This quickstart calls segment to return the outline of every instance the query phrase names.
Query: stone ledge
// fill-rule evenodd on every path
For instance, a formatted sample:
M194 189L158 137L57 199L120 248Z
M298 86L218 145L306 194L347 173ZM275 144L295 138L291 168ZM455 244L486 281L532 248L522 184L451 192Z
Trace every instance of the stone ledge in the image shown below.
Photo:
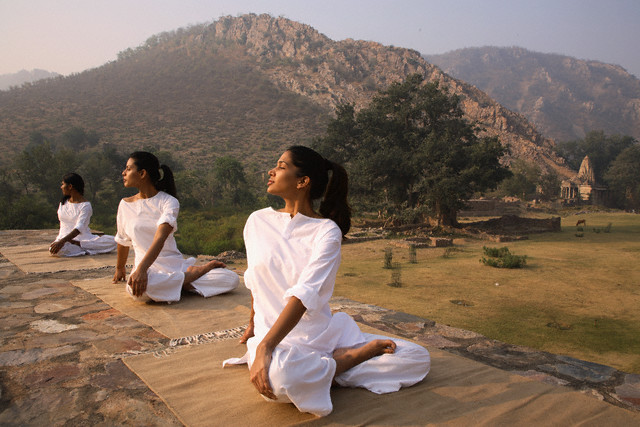
M438 348L509 372L553 385L567 386L617 406L640 412L640 375L622 372L611 367L566 356L556 355L522 346L513 345L490 339L476 333L439 324L431 320L335 296L330 303L333 310L346 312L359 322L378 329L422 343L426 346Z

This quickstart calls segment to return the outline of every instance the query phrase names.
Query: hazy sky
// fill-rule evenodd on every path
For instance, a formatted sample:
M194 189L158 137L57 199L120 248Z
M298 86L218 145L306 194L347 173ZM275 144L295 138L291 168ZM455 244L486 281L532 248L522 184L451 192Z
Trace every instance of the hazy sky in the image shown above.
M118 52L140 45L151 35L198 23L212 22L221 16L249 13L267 13L305 23L334 40L349 38L375 41L387 45L412 48L424 54L437 54L465 47L487 46L519 46L534 51L560 54L621 65L636 76L640 76L640 0L326 0L52 0L0 0L0 75L37 68L67 74L99 66L116 58Z

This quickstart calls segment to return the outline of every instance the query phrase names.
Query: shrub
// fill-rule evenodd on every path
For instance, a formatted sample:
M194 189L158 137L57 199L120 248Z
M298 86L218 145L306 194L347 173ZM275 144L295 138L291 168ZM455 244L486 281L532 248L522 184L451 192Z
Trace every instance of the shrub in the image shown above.
M484 246L483 245L483 249L485 256L491 257L495 257L499 258L509 254L511 253L507 247L497 248L492 248Z
M410 244L409 247L409 263L417 264L417 258L416 247L414 244Z
M526 264L526 255L519 256L511 253L507 247L497 248L493 248L483 247L485 255L481 260L483 264L497 268L523 268Z
M393 268L391 274L391 280L392 280L388 285L388 286L395 287L402 287L401 280L401 268L400 263L393 263Z
M386 247L388 248L385 248L384 260L384 264L383 268L387 269L391 269L392 267L392 258L393 256L391 247Z

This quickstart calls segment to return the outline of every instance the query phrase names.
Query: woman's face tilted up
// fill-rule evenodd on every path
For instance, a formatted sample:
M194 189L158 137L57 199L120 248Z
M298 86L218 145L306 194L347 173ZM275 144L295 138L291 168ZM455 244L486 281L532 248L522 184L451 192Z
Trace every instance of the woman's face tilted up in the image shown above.
M286 151L282 155L277 162L276 166L268 172L270 178L269 179L267 185L267 192L271 194L285 198L290 198L296 194L297 190L302 183L305 177L298 177L298 168L293 165L290 152Z

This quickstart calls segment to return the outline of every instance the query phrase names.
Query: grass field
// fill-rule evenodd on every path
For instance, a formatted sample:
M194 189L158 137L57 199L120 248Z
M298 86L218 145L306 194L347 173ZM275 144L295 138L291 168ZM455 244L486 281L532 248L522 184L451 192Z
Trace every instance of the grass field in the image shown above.
M562 232L530 235L528 240L505 243L497 243L467 238L454 240L456 250L445 257L445 248L417 248L417 264L409 263L409 249L394 247L390 239L343 245L343 257L334 294L427 318L440 323L477 332L490 338L608 365L626 372L640 373L640 215L620 213L594 213L568 216L562 220ZM506 246L517 255L527 255L527 266L522 269L499 269L482 265L483 246L498 247ZM393 249L393 261L400 264L400 287L391 287L392 271L383 267L385 249L390 245ZM576 219L586 219L586 226L580 234L576 228ZM603 230L610 222L612 226L608 234ZM450 301L465 301L461 305Z

